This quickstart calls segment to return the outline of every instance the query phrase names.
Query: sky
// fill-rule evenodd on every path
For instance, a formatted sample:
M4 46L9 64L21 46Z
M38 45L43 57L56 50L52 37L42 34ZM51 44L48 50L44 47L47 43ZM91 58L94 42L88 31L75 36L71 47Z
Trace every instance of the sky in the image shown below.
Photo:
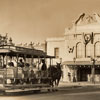
M0 34L4 35L7 33L8 33L8 37L12 37L14 43L30 43L31 41L34 42L42 42L46 40L46 38L55 37L59 37L64 36L65 28L71 26L73 21L78 18L79 15L84 12L85 13L91 14L95 12L99 13L100 15L100 0L0 0Z

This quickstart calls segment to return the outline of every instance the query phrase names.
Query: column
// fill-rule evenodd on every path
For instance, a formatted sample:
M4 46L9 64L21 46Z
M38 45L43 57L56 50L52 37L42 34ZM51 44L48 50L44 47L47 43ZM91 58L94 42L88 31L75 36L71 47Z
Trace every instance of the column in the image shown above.
M63 67L63 81L67 82L68 81L67 78L68 80L67 75L67 69L65 64Z

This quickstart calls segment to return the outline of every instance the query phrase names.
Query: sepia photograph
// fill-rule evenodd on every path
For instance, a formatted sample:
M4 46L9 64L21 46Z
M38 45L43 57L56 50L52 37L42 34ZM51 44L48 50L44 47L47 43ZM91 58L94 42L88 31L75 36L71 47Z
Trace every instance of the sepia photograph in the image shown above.
M100 0L0 0L0 100L76 100L74 99L81 100L100 100Z

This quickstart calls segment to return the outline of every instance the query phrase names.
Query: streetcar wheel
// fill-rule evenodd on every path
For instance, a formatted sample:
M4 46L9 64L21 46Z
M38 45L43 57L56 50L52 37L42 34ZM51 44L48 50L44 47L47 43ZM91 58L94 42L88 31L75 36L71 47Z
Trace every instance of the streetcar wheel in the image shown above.
M52 89L52 92L55 92L55 89Z
M42 91L40 90L35 90L34 93L40 93Z
M50 91L50 89L46 89L48 90L49 93Z

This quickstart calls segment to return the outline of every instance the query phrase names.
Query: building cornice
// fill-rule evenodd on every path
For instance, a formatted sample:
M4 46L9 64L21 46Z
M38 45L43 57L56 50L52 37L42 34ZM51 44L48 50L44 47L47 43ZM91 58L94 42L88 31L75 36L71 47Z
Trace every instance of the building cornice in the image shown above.
M63 37L57 37L53 38L47 38L46 41L49 42L53 42L64 41L66 39Z

